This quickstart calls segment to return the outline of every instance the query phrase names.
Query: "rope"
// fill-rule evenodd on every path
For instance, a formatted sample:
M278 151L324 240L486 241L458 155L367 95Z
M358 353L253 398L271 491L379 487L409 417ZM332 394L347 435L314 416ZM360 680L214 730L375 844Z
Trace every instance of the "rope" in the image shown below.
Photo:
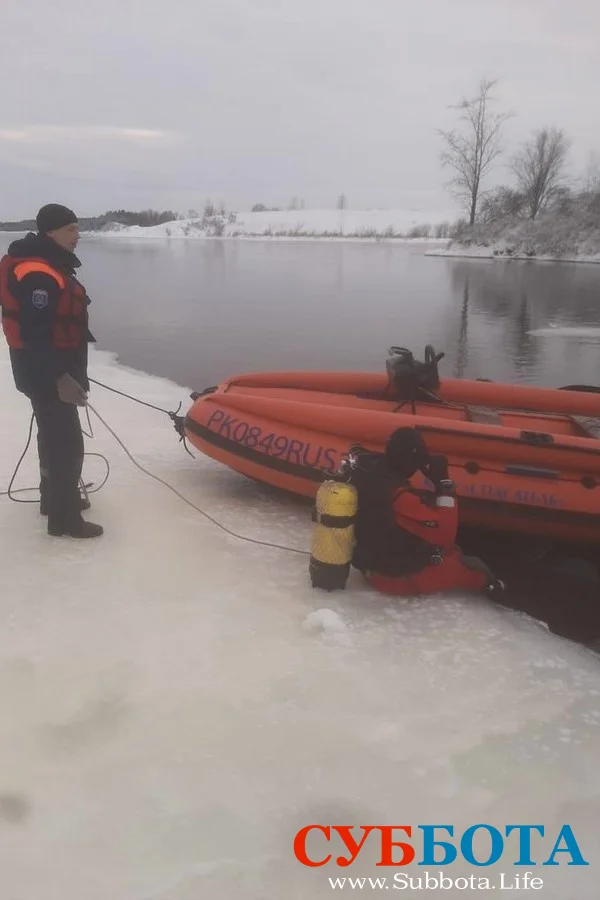
M139 404L164 413L170 417L172 413L161 407L139 399L122 391L118 390L92 378L87 380L104 388L104 389L120 395L129 399ZM176 412L178 412L181 407L181 402L180 402Z
M178 415L182 403L180 402L176 411L170 411L158 406L142 400L105 384L90 377L88 380L107 390L131 400L139 404L164 413L173 421L176 430L180 436L180 442L182 442L185 450L192 458L195 458L189 449L187 445L184 428L184 418ZM88 414L88 423L89 421L89 412Z
M0 491L0 496L8 496L13 502L24 503L39 503L39 499L29 500L19 499L13 495L19 493L24 493L40 489L36 487L30 487L13 490L12 487L22 463L31 443L34 415L32 413L30 421L27 440L25 447L18 461L6 491ZM85 483L81 478L79 483L80 489L83 495L88 498L89 494L98 492L106 483L110 474L110 465L107 458L103 454L96 452L85 452L83 456L96 457L102 459L106 466L106 473L101 483L92 490L94 482ZM90 428L90 434L83 429L83 433L90 438L94 437L88 411L87 417Z
M223 531L237 539L254 544L304 555L310 555L309 551L289 547L271 542L256 539L236 533L219 522L200 507L187 498L165 480L146 469L135 459L119 436L107 423L92 405L88 403L88 406L121 447L132 463L145 474L168 488L185 503L198 512Z
M13 497L11 493L12 486L20 467L29 447L31 441L34 417L33 412L30 421L28 436L25 448L24 449L14 471L7 491L0 492L2 496L7 496L15 502L30 503L37 502L39 501L25 500L19 500ZM36 488L28 488L26 489L21 489L24 491L33 490Z
M174 493L184 502L203 515L217 527L239 540L284 551L310 556L310 552L296 548L292 548L271 542L263 541L238 534L220 523L206 512L183 495L166 481L150 472L137 462L123 442L116 433L106 422L92 405L88 403L87 408L91 409L105 427L122 448L132 463L145 474L162 484ZM177 415L181 406L181 401L175 413L158 406L139 399L109 386L90 377L90 381L107 390L120 395L140 404L161 412L169 416L174 423L186 450L192 458L196 458L187 448L183 426L183 417Z
M288 547L274 542L264 541L239 534L228 528L182 494L165 480L146 469L136 460L121 439L91 404L86 403L86 412L89 431L82 430L87 437L94 438L94 433L89 414L90 409L122 448L132 463L146 475L164 485L185 503L205 517L217 527L236 539L250 543L301 555L310 556L310 552L299 548ZM22 500L13 495L38 489L31 487L13 490L13 485L22 463L31 443L34 418L32 413L30 421L26 445L18 461L6 491L0 491L0 496L8 496L11 501L22 503L38 503L39 500ZM89 379L103 388L167 415L175 422L175 426L185 447L185 438L182 427L183 417L155 405L139 399L95 380ZM103 459L107 468L106 474L102 482L92 491L93 482L86 484L80 479L80 487L85 496L100 490L107 481L110 474L110 465L106 457L97 452L86 452L83 456L94 456ZM194 457L186 447L190 456Z

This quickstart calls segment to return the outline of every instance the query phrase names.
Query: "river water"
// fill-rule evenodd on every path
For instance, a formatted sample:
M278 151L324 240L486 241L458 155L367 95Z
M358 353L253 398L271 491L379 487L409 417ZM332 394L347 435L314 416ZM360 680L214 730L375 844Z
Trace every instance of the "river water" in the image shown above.
M552 386L600 382L600 266L519 261L449 259L425 255L431 244L298 241L249 241L82 238L77 251L83 264L79 274L92 299L91 323L99 348L115 352L122 364L167 377L196 391L242 371L289 369L383 369L387 348L393 344L410 347L418 358L428 342L447 355L440 365L441 376L483 377ZM12 236L1 234L0 251L4 251Z

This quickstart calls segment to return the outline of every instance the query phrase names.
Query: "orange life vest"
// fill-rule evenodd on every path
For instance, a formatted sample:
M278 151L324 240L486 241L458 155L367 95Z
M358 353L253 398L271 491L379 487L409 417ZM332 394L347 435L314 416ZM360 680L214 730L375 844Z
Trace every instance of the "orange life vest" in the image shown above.
M21 329L21 306L14 289L27 275L41 273L48 275L54 279L61 290L55 316L53 331L53 347L61 350L77 348L85 342L87 331L87 296L85 290L74 277L63 274L41 258L22 259L5 255L0 262L0 306L2 310L2 326L9 347L13 349L25 349L27 345L23 340Z

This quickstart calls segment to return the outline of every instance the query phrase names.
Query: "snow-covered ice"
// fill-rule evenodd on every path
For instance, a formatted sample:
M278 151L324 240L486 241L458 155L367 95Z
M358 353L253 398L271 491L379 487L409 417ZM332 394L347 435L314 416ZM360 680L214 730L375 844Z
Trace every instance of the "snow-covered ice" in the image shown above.
M139 471L91 413L95 435L86 448L109 456L112 473L86 517L106 526L101 539L83 542L48 537L36 505L16 505L0 497L2 571L0 653L0 893L2 900L305 900L332 896L328 876L391 875L361 857L350 870L303 868L292 855L293 834L306 824L454 824L458 834L470 824L543 824L548 837L532 843L539 863L548 858L561 824L570 823L589 867L536 867L534 874L544 879L543 900L596 900L600 857L600 660L592 652L560 638L527 617L473 596L392 601L372 594L353 574L347 591L328 594L310 589L307 557L241 542L221 531L161 485ZM308 549L311 524L308 504L276 494L203 457L186 456L167 417L94 386L89 399L139 461L231 529L256 538ZM4 490L25 442L30 414L27 400L14 391L5 344L0 348L0 490ZM91 376L169 410L188 400L189 389L121 367L109 354L93 351ZM15 488L37 483L37 462L31 449ZM477 869L475 875L514 874L515 844L493 871ZM85 479L102 478L101 460L86 459ZM474 873L465 862L447 868L452 877ZM450 900L467 892L451 890L443 893Z
M553 337L562 338L578 338L589 339L591 342L600 340L600 327L592 326L563 326L552 323L547 327L543 327L529 330L527 333L533 336Z

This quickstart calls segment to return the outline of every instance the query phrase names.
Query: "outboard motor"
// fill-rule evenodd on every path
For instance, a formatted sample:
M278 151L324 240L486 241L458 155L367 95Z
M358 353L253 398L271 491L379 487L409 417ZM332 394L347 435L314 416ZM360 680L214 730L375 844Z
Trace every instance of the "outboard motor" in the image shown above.
M390 397L403 403L409 402L414 403L417 399L426 400L433 399L426 393L438 390L440 386L438 363L445 356L444 352L437 355L432 345L426 345L425 350L425 362L416 361L411 351L406 348L395 346L389 348L386 363L388 382L386 393Z

